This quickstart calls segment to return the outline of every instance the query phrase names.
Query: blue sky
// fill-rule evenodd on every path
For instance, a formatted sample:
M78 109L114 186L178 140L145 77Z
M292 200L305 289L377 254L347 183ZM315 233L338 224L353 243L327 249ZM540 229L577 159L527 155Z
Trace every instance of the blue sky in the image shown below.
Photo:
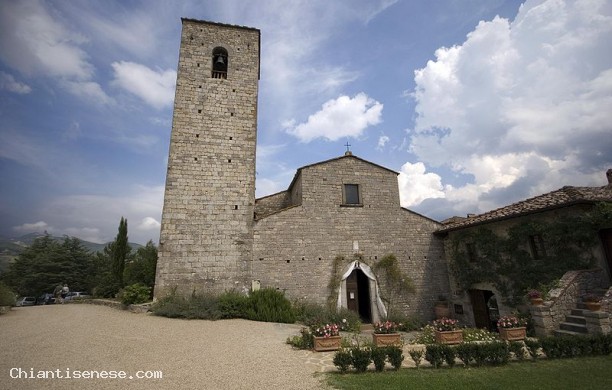
M286 189L298 167L343 155L347 141L355 155L400 172L399 181L402 205L437 220L468 213L479 213L568 185L605 186L605 170L612 167L612 0L538 0L534 1L468 0L410 1L406 0L212 1L0 1L0 235L16 235L45 230L55 235L71 235L100 243L114 239L121 215L127 217L131 242L158 241L182 17L255 27L261 30L261 59L256 190L259 197Z

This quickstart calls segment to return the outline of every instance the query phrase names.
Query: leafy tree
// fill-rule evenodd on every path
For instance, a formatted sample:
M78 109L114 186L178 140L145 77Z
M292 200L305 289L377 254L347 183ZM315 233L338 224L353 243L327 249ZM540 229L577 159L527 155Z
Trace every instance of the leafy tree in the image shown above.
M141 283L149 287L154 288L156 267L158 256L158 250L154 243L150 240L144 247L139 248L131 260L125 265L124 280L127 285Z
M65 283L73 290L86 290L89 286L93 256L82 244L78 238L65 237L63 242L58 242L46 234L34 240L31 246L25 249L10 266L7 273L3 277L7 285L13 288L18 294L36 296L44 292L52 292L57 285Z

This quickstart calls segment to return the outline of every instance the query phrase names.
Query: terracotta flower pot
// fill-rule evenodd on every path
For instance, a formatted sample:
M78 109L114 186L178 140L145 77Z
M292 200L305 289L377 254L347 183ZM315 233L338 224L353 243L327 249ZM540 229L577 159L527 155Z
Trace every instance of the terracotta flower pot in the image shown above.
M526 336L526 327L518 327L516 328L499 328L499 330L500 338L507 341L513 341L524 340Z
M328 351L332 351L339 350L341 345L341 336L319 337L314 336L314 345L313 349L317 352Z
M601 310L601 302L592 302L587 301L585 304L590 311L597 311Z
M451 331L435 331L435 338L437 343L446 344L459 344L463 342L462 330L455 330Z
M541 298L531 298L530 300L532 305L536 306L540 306L543 305L543 299Z
M376 346L380 347L393 346L397 346L401 345L401 336L399 333L381 334L373 333L373 341Z

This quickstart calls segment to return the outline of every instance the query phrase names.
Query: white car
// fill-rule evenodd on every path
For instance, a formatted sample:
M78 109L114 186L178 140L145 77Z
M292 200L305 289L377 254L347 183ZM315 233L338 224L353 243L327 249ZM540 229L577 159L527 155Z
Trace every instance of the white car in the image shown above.
M16 306L34 306L36 303L36 298L34 297L21 297L23 298L19 298L16 303Z
M65 298L64 299L65 301L74 300L91 298L91 294L90 296L87 292L69 292Z

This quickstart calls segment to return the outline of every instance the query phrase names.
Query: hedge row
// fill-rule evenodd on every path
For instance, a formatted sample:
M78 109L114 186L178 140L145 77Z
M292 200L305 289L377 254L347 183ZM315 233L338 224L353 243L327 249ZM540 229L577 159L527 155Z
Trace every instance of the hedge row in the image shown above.
M523 342L511 342L497 341L486 343L464 343L454 346L439 344L426 345L425 358L434 368L440 368L444 363L451 368L455 365L455 358L461 360L465 366L499 365L506 364L512 356L521 361L528 357L534 360L541 356L551 359L589 356L608 355L612 353L612 334L599 334L595 335L573 336L563 336L559 337L553 336L538 339L527 339Z

